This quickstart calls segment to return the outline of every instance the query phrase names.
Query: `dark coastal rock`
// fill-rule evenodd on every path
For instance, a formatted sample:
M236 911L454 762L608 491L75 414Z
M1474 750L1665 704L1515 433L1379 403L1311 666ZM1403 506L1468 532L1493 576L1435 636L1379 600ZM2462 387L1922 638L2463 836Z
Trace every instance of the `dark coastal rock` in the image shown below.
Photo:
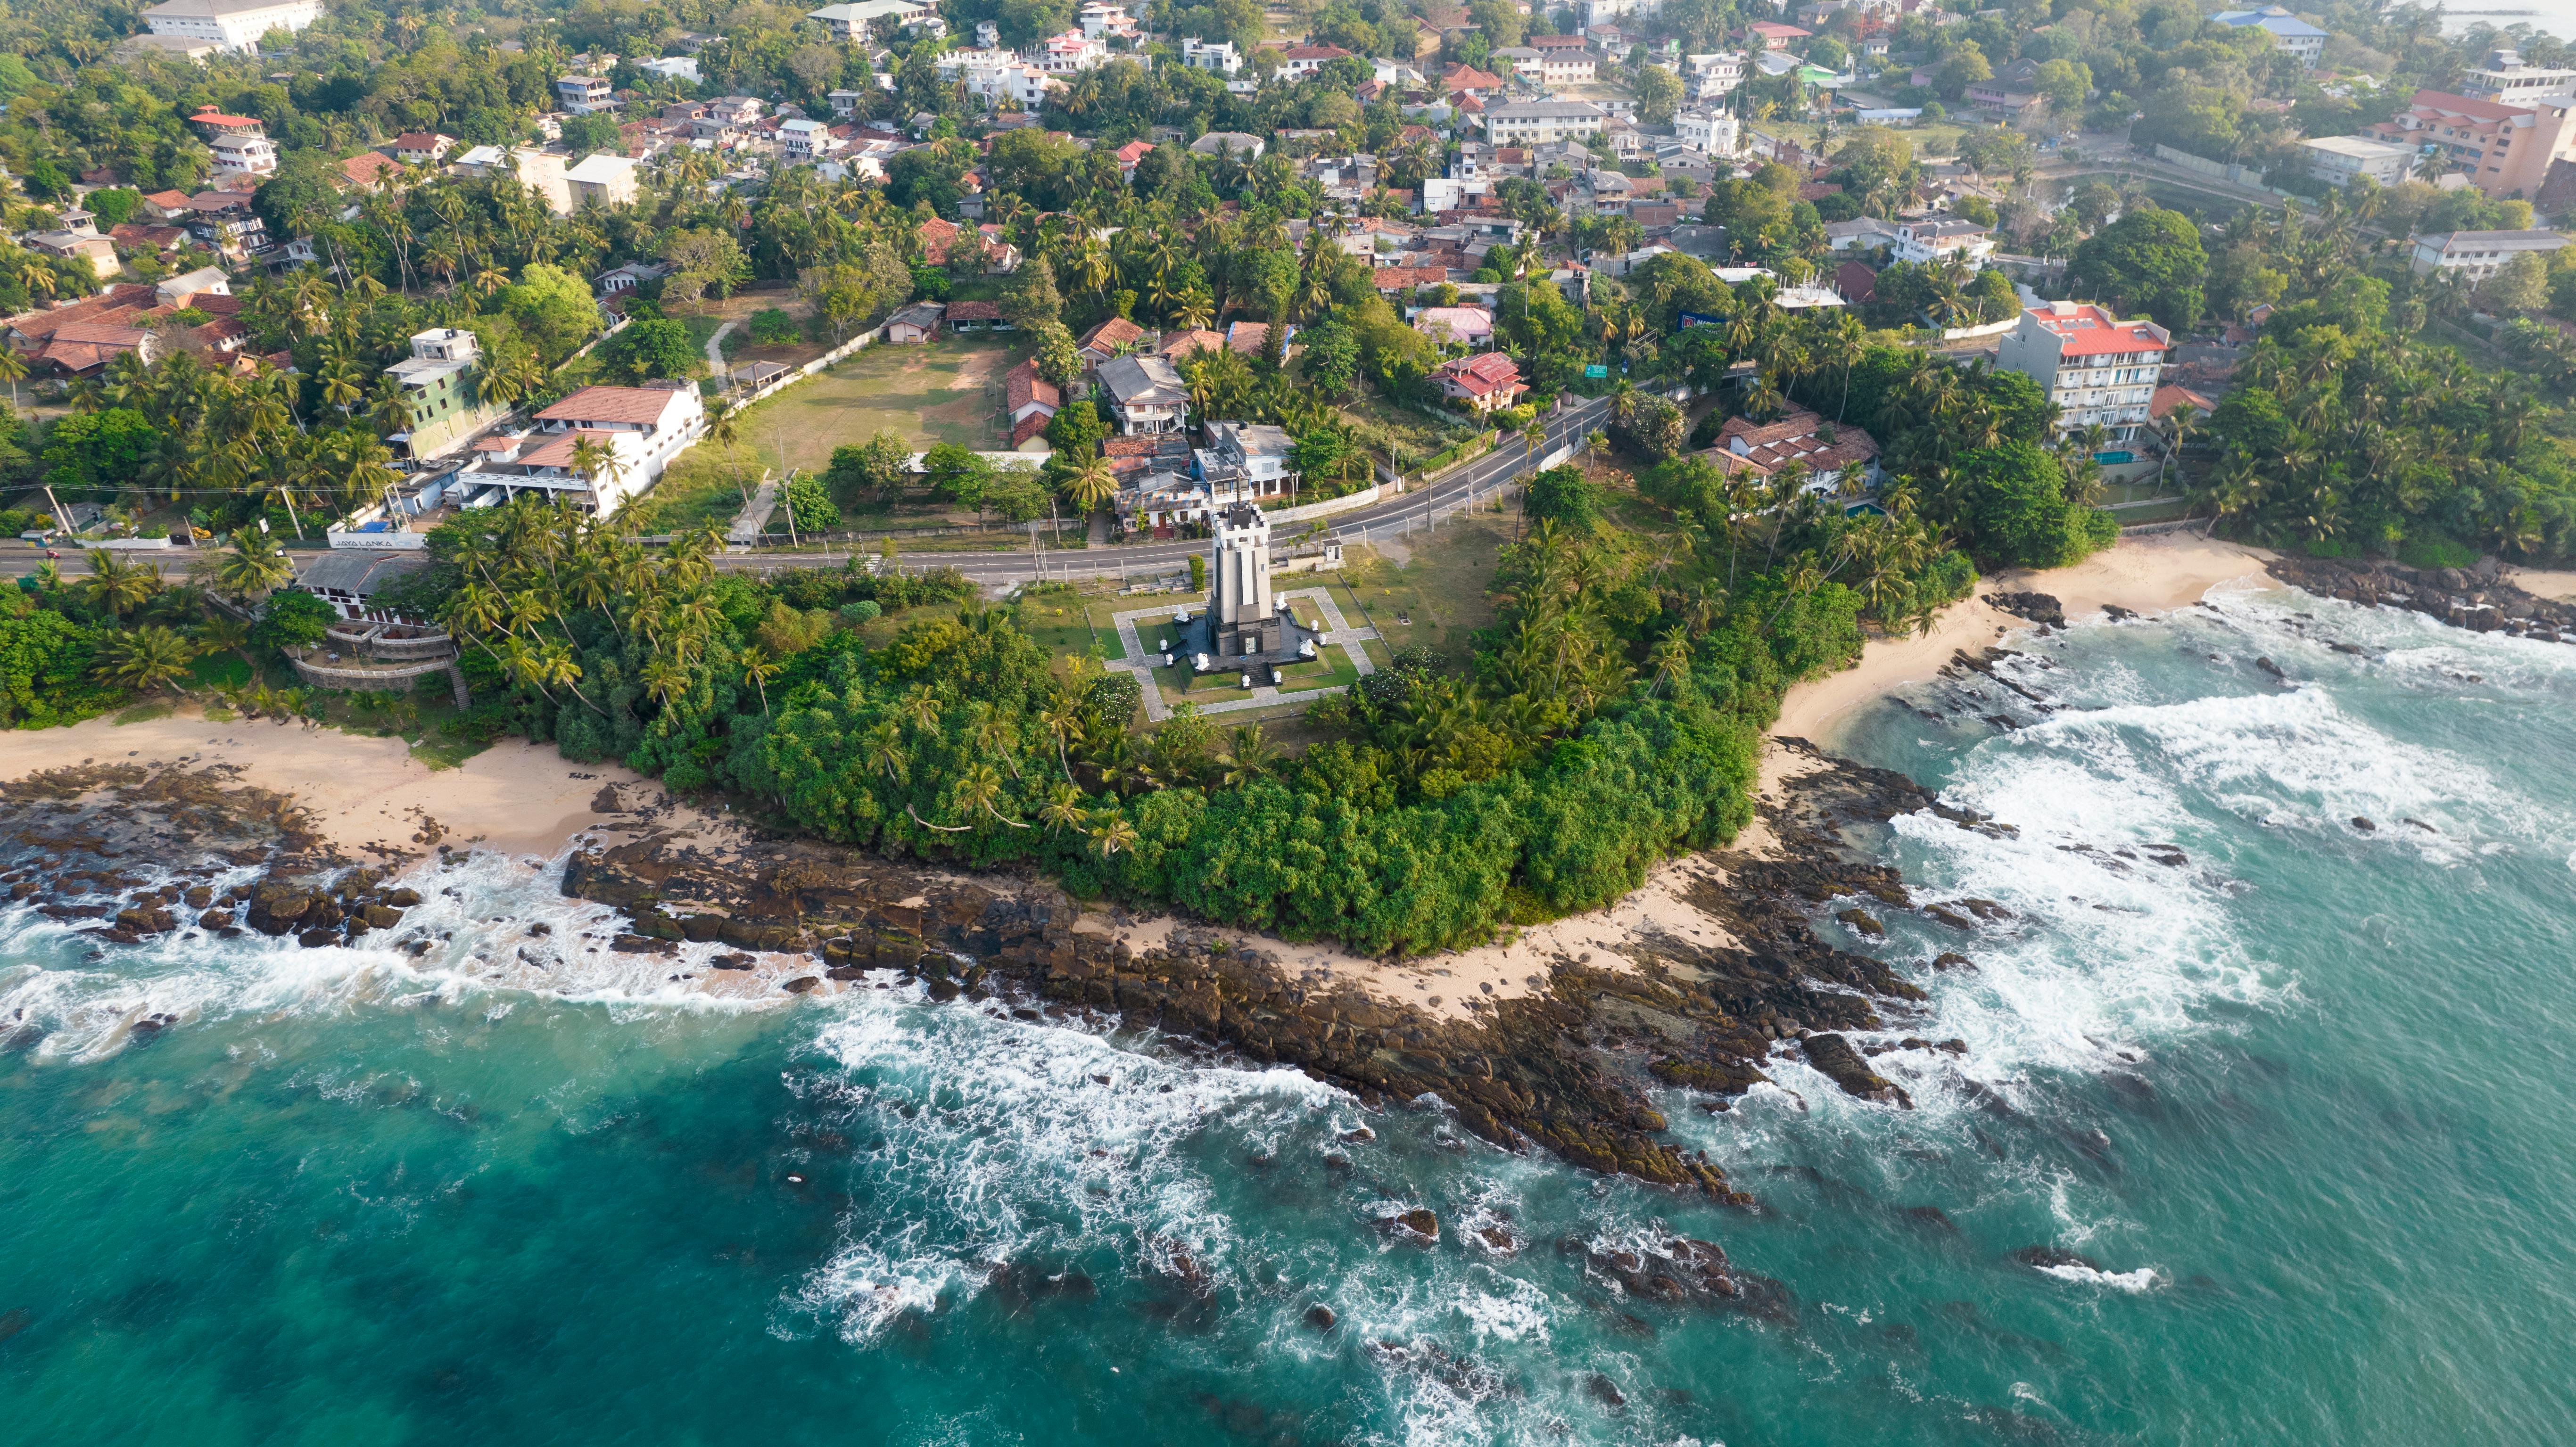
M223 909L210 909L200 914L196 923L202 928L219 931L231 927L234 923L234 916L231 911Z
M2051 1268L2075 1266L2096 1271L2101 1269L2096 1261L2079 1253L2051 1245L2034 1245L2018 1249L2012 1253L2012 1259L2020 1264L2034 1268Z
M817 954L834 981L882 970L920 979L931 999L999 993L1031 1017L1026 1001L1108 1015L1262 1062L1292 1064L1373 1104L1437 1098L1462 1130L1508 1150L1544 1149L1580 1166L1748 1202L1705 1157L1660 1138L1668 1125L1644 1093L1659 1083L1728 1098L1760 1082L1773 1042L1813 1031L1878 1031L1873 999L1920 1000L1923 992L1884 963L1834 946L1817 933L1816 905L1858 894L1910 908L1904 879L1843 833L1927 809L1961 827L2002 834L2011 828L1941 804L1901 774L1837 761L1791 784L1785 804L1765 806L1783 857L1729 861L1731 879L1693 887L1689 900L1724 928L1724 947L1659 937L1616 969L1562 956L1534 963L1535 994L1481 998L1469 1019L1443 1019L1342 983L1320 984L1293 973L1268 951L1183 925L1157 948L1135 953L1099 932L1075 930L1082 908L1046 881L935 872L810 841L761 839L751 846L672 833L578 850L564 868L564 892L623 910L633 923L614 949L665 951L707 929L741 949Z
M2576 642L2576 605L2532 595L2504 580L2498 560L2483 557L2474 569L2419 570L2388 560L2316 559L2285 556L2266 564L2274 577L2312 593L2368 607L2400 607L2470 631L2500 631L2545 641ZM2366 651L2350 645L2329 643L2336 651L2366 656Z
M634 933L621 933L610 944L612 952L630 954L677 954L677 947L673 943Z
M336 930L324 928L315 928L302 931L296 936L299 945L308 948L324 947L339 943L341 938Z
M273 936L282 936L294 932L306 916L322 906L322 897L312 889L288 884L264 882L254 888L245 921L251 928Z
M791 994L802 994L817 988L820 982L815 976L803 976L783 982L780 987L784 991Z
M2020 592L1997 592L1987 596L1986 601L2001 611L2038 623L2060 627L2064 627L2064 614L2059 600L2052 595L2024 591Z
M1865 935L1875 938L1885 936L1885 927L1878 919L1857 908L1848 908L1838 912L1834 917Z
M33 1314L25 1308L14 1308L5 1312L0 1312L0 1342L5 1342L23 1332L32 1324Z
M1319 1304L1309 1308L1305 1315L1306 1323L1319 1332L1331 1332L1337 1324L1338 1317L1329 1307Z
M1381 1225L1397 1235L1427 1243L1438 1240L1440 1228L1436 1214L1429 1209L1416 1207L1381 1219Z
M167 932L175 927L175 921L167 909L156 906L140 906L120 911L116 917L117 925L136 935L146 935Z
M1639 1301L1721 1307L1792 1325L1796 1314L1787 1290L1778 1281L1733 1269L1723 1249L1714 1243L1689 1238L1671 1237L1641 1246L1595 1244L1571 1238L1559 1242L1560 1255L1580 1256L1588 1270L1617 1284L1626 1295Z
M1906 1092L1870 1069L1864 1057L1841 1035L1827 1033L1807 1035L1800 1043L1808 1062L1846 1092L1860 1098L1910 1109L1913 1104Z
M1612 1380L1601 1373L1593 1373L1588 1380L1587 1389L1596 1400L1615 1411L1623 1409L1626 1404L1626 1397Z

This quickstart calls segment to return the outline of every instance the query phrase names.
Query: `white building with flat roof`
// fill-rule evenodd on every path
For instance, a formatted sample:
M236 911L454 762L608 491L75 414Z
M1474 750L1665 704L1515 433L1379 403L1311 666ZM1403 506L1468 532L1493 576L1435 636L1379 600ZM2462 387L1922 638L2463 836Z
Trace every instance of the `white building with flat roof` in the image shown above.
M2381 186L2395 186L2409 177L2419 155L2415 148L2358 136L2308 138L2299 143L2307 158L2311 178L2341 188L2358 176L2367 176Z
M1609 115L1602 107L1586 101L1534 101L1507 103L1490 107L1485 114L1486 137L1494 145L1524 146L1550 143L1600 133Z
M846 41L864 41L870 39L870 23L881 18L891 18L902 28L938 26L941 31L946 27L939 19L934 5L917 0L858 0L854 3L833 4L808 13L808 17L816 20L837 38Z
M2568 245L2569 238L2549 229L2500 231L2461 231L2415 236L2409 264L2417 275L2428 275L2440 270L2464 272L2472 282L2483 282L2502 270L2516 255L2533 252L2545 256Z
M2484 67L2463 71L2457 93L2467 97L2511 104L2526 104L2543 97L2576 95L2576 69L2534 66L2525 62L2517 49L2500 49L2490 52Z
M2099 424L2112 442L2133 442L2149 418L2149 407L2172 345L2171 334L2163 327L2145 319L2122 321L2098 304L2058 301L2024 311L2015 330L2000 339L1996 367L2032 377L2060 410L2058 433L2066 436Z
M296 32L315 24L324 14L323 0L171 0L144 10L142 16L153 34L209 42L229 51L255 52L259 38L272 31Z

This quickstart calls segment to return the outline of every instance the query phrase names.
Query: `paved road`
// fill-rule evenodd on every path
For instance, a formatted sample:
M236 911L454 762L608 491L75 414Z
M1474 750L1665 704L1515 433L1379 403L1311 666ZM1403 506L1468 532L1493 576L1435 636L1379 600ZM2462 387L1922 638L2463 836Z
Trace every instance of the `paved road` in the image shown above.
M1041 566L1048 577L1082 578L1152 573L1185 567L1187 557L1205 551L1203 541L1179 540L1064 551L916 552L903 554L907 566L954 566L981 584L996 588L1034 577ZM1529 473L1532 455L1518 440L1506 439L1491 453L1451 472L1438 482L1325 520L1332 535L1348 540L1387 535L1424 522L1439 510ZM1586 399L1549 418L1547 439L1535 452L1542 458L1567 445L1578 447L1590 432L1608 426L1608 399ZM760 570L841 562L850 555L845 549L718 554L717 565L730 570ZM17 544L0 546L0 577L34 572L43 550ZM191 549L172 549L133 555L161 565L172 575L182 574L197 555ZM66 547L58 565L64 576L81 576L88 570L81 552Z

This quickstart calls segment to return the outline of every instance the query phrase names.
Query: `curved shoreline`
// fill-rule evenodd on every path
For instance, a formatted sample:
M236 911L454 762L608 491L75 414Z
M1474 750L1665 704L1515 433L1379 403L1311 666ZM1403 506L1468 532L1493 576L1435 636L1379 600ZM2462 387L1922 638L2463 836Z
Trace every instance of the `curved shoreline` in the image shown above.
M1893 1032L1881 1008L1923 998L1921 989L1877 960L1840 949L1811 926L1818 907L1925 909L1896 872L1847 841L1850 829L1926 808L1971 826L1903 776L1829 757L1792 730L1824 730L1890 689L1935 674L1955 652L2026 625L1981 595L1949 608L1926 636L1872 641L1854 667L1793 689L1762 763L1756 823L1726 849L1665 861L1613 908L1516 930L1490 945L1427 959L1392 961L1073 900L1045 880L955 873L767 834L741 819L689 809L624 769L581 766L517 741L435 774L395 740L183 717L0 736L0 777L68 767L57 791L73 809L125 810L116 793L78 784L147 763L296 797L296 828L336 859L270 853L264 882L247 890L253 927L281 934L312 899L325 901L301 944L337 943L343 913L367 914L397 951L427 948L370 894L384 871L344 869L359 854L391 867L463 844L549 859L570 848L562 891L618 909L630 923L615 953L670 956L687 940L733 947L699 988L727 993L837 994L885 971L938 997L1004 995L1018 1008L1070 1020L1127 1019L1251 1061L1292 1064L1377 1104L1439 1097L1467 1130L1505 1148L1541 1147L1574 1163L1751 1203L1715 1165L1672 1144L1656 1095L1675 1087L1720 1112L1782 1058L1801 1057L1856 1097L1908 1108L1905 1092L1871 1069L1853 1039ZM2185 605L2222 583L2262 574L2263 554L2193 538L2130 543L2076 568L1989 580L2008 592L2044 587L2077 618L2106 607L2144 612ZM31 879L95 851L67 836ZM145 910L124 934L190 926ZM1965 1048L1910 1037L1871 1051Z

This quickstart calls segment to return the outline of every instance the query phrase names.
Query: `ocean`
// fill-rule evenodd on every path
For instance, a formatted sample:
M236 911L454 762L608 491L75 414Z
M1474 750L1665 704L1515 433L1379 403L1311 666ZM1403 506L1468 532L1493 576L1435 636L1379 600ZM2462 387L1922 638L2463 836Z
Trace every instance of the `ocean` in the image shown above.
M2576 0L2490 0L2491 6L2468 9L2445 8L2441 29L2445 35L2458 36L2479 25L2491 26L2502 31L2524 26L2530 33L2565 38L2576 35Z
M556 991L501 989L490 962L605 921L526 864L492 856L440 874L415 920L455 934L427 959L243 939L90 952L62 927L19 909L0 927L0 1437L51 1443L966 1444L2551 1444L2576 1440L2576 1096L2564 1065L2576 1027L2576 652L2268 590L2159 618L2020 638L2002 669L2045 707L1976 680L1920 686L1854 720L1841 750L1915 776L2009 830L1900 817L1882 842L1927 899L1984 898L2010 913L1972 934L1881 907L1888 936L1841 941L1903 962L1931 999L1886 1032L1964 1044L1876 1056L1916 1109L1860 1103L1791 1058L1727 1114L1664 1097L1673 1128L1760 1200L1750 1212L1492 1149L1426 1105L1374 1112L1291 1071L1236 1069L1142 1034L1093 1034L893 986L761 1009L664 992L661 965L561 966ZM1781 1290L1763 1312L1629 1299L1587 1256L1679 1236L1709 1240ZM1438 1213L1434 1245L1380 1224L1414 1206Z

